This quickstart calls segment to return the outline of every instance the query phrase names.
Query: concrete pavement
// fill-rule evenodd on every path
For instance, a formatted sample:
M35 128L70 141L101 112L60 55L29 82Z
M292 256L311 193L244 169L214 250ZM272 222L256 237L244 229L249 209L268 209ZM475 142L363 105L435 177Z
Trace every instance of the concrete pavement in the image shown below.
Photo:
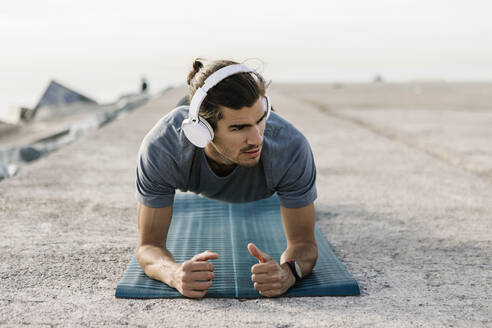
M376 98L365 108L363 99L355 107L348 96L371 93L366 89L344 89L345 97L333 96L334 88L328 84L314 89L297 85L272 85L269 94L277 111L297 126L308 138L314 151L318 172L317 222L339 257L360 284L363 294L358 297L283 298L250 300L221 299L123 300L114 298L114 290L134 250L137 231L134 191L135 165L138 148L144 135L186 92L185 88L172 89L121 119L24 168L18 176L0 183L0 276L1 280L0 323L14 326L26 324L41 326L144 326L317 327L321 326L346 327L376 326L381 327L449 326L472 327L491 326L491 290L492 180L489 176L492 160L489 150L492 110L479 106L456 115L441 113L444 118L433 123L436 107L419 104L391 108L385 103L378 107ZM449 158L459 158L461 162L448 161L420 146L423 141L433 150L445 149ZM459 147L449 137L464 125L466 121L471 130L460 130ZM440 127L445 132L428 135L424 132ZM456 108L464 105L456 96Z

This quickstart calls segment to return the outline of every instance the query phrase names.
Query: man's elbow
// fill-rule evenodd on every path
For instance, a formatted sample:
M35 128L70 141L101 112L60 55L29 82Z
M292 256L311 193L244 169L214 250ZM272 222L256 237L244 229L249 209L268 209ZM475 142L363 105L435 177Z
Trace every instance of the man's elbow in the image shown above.
M137 246L136 250L136 254L137 260L141 267L144 269L146 266L155 262L155 258L162 252L161 247L151 244L147 244L139 243Z
M137 260L141 267L144 269L147 263L145 260L149 251L149 245L139 243L136 248L136 254Z

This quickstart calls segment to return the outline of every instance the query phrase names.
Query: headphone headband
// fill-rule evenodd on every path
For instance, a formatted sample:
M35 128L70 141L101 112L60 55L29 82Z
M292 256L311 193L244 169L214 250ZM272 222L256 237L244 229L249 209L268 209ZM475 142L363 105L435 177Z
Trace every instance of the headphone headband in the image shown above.
M201 104L207 95L208 91L222 80L234 74L243 72L248 73L256 73L256 71L242 64L233 64L222 68L210 75L205 81L202 87L197 89L193 96L190 104L188 118L184 119L181 126L186 138L194 145L201 148L206 147L214 137L214 132L210 124L203 118L199 117L199 111ZM267 119L270 112L270 101L266 94L263 100L267 108Z
M230 76L238 73L247 72L251 72L256 73L256 71L242 64L232 64L224 67L218 70L209 76L205 81L202 87L199 87L194 94L191 101L189 109L189 119L194 122L198 122L198 115L201 104L207 95L208 91L217 84L224 79Z

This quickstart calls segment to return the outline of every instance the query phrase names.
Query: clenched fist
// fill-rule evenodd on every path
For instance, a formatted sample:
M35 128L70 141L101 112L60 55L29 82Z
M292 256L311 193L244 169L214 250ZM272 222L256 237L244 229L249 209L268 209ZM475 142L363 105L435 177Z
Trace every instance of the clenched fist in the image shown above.
M180 264L179 269L174 273L173 286L184 296L192 298L200 298L204 297L207 291L212 285L212 280L214 277L214 265L206 261L216 259L220 256L219 255L208 250L194 256L190 259Z

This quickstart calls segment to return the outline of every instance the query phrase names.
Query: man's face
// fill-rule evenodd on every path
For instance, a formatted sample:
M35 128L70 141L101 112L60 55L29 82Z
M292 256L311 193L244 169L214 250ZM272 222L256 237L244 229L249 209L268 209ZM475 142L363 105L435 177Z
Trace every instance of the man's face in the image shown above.
M206 154L219 164L227 165L236 164L247 167L253 167L259 163L263 141L263 135L266 123L266 117L267 111L262 100L262 95L252 107L244 107L238 110L231 109L226 107L220 107L223 118L218 121L213 141L206 147Z

